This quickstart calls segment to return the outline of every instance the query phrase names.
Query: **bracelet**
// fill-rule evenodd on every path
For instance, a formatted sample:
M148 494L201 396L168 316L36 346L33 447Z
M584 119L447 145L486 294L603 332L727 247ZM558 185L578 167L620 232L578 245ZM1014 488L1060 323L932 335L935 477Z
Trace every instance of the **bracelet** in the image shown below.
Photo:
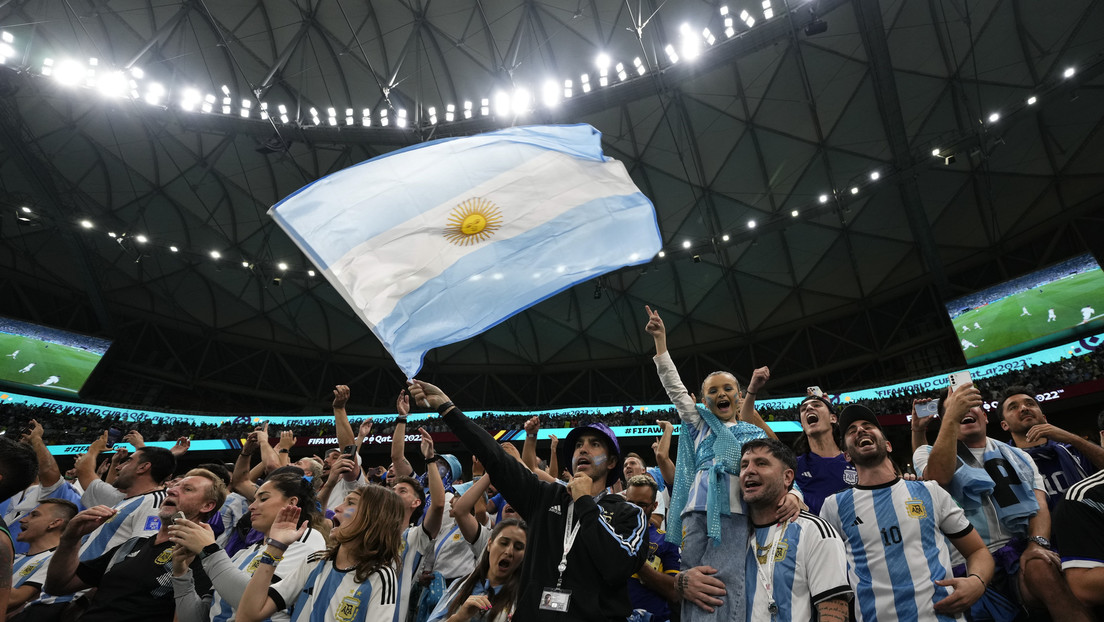
M981 578L979 574L973 573L969 573L966 577L972 576L977 578L982 582L983 588L987 588L987 584L985 580Z
M436 453L430 457L425 459L425 461L427 464L439 461L439 460L443 459L441 455Z
M258 559L258 563L267 565L276 566L283 558L283 556L275 557L271 555L266 552L262 552Z
M279 453L289 453L289 449L281 449L280 448Z
M454 403L452 401L448 401L437 408L439 415L443 415L446 413L452 408L454 407Z
M407 420L407 415L401 415L396 417L395 421L397 422L395 423L401 423L405 424Z
M265 539L265 544L281 551L286 551L290 545L277 541L270 537Z

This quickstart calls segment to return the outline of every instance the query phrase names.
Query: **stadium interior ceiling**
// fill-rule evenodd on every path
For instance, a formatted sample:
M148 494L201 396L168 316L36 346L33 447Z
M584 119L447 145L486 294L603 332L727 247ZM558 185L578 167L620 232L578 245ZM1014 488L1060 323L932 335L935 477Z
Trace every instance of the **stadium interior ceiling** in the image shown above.
M357 409L388 408L404 379L383 348L265 212L278 200L320 177L405 145L521 124L584 122L602 131L605 153L620 160L655 205L666 256L565 290L479 336L429 353L421 377L443 385L460 404L516 409L666 401L655 377L643 306L660 309L685 380L728 368L745 380L755 366L771 366L773 394L798 394L807 384L842 389L934 373L964 364L942 302L1087 251L1101 258L1104 187L1104 1L972 0L729 0L730 36L717 0L183 0L11 0L0 3L0 28L12 34L12 54L0 69L0 314L113 339L116 343L84 392L88 399L165 408L231 411L317 410L334 383L350 383ZM122 75L121 96L57 80L65 58L86 67L93 57L100 75ZM519 104L518 88L530 93L530 110L502 110L496 92ZM603 52L611 59L604 87L596 58ZM550 79L559 104L542 101Z

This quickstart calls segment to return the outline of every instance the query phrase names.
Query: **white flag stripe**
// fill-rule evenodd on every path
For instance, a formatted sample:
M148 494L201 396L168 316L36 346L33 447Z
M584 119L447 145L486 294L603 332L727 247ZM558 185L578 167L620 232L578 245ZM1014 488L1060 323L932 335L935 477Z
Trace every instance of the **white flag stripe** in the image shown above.
M602 164L582 161L558 152L548 152L467 191L417 217L360 244L331 266L330 273L349 290L349 300L370 324L375 324L391 313L398 301L429 280L436 277L462 257L535 228L582 204L601 197L639 193L620 162L612 161ZM463 201L477 196L495 203L502 215L502 225L487 241L466 246L446 242L442 244L450 214ZM535 177L543 181L539 196L533 196L534 187L517 181ZM425 236L426 228L439 229L439 235ZM373 274L373 279L364 279L364 274Z

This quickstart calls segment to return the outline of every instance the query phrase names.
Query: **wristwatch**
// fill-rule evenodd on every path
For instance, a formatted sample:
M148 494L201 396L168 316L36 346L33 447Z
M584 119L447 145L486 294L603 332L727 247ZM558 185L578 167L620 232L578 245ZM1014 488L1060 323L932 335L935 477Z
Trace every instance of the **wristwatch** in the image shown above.
M1047 538L1040 536L1031 536L1025 539L1034 543L1046 549L1051 550L1052 548L1051 542Z
M202 560L220 550L222 548L216 543L212 543L204 547L197 555L198 560Z
M434 454L434 455L430 457L425 459L426 463L429 463L436 462L443 459L443 457L442 456L438 454Z

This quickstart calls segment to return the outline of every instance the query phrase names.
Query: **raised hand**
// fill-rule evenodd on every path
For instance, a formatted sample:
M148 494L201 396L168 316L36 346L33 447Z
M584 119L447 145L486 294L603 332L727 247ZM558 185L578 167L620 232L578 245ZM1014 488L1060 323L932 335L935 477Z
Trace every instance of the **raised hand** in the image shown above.
M122 440L132 445L136 449L141 448L145 446L143 435L136 430L130 430L127 434L123 436Z
M286 505L280 512L270 528L269 537L274 540L285 545L289 545L302 537L308 526L308 521L304 521L302 525L298 525L300 513L300 508L295 505Z
M64 537L74 539L78 539L83 536L89 534L101 525L116 515L117 511L107 506L99 505L87 509L74 516L68 523L64 532Z
M418 380L411 380L408 386L411 396L417 404L426 407L436 409L450 400L439 388L429 383Z
M257 452L259 445L258 435L256 432L252 432L247 435L246 441L242 448L241 452L243 455L250 456Z
M770 377L770 372L768 367L764 366L754 370L751 379L747 388L747 393L756 394L766 383Z
M179 544L176 544L172 549L173 575L177 577L183 576L186 572L195 558L195 553Z
M278 443L278 449L283 450L290 450L296 443L297 439L294 435L294 432L290 430L284 430L280 432L280 437Z
M333 391L334 398L332 405L334 409L344 409L349 399L351 392L349 387L345 385L336 385Z
M590 495L593 482L592 478L588 474L580 472L575 474L567 483L567 488L573 500L578 500L581 496Z
M435 455L433 438L424 428L420 427L418 430L421 436L420 448L423 456L427 460Z
M181 546L194 553L199 553L207 546L216 541L210 525L186 519L178 519L168 526L169 540Z
M396 408L399 416L403 417L408 416L410 410L409 407L409 396L407 391L401 391L396 401Z
M176 442L172 448L170 448L171 453L178 458L187 452L190 448L190 438L182 436L178 438Z
M373 426L373 422L372 418L365 418L361 423L359 427L358 432L359 438L367 438L371 433Z
M661 337L665 336L665 326L662 319L657 311L653 311L647 304L645 308L648 318L645 328L646 332L654 337Z
M549 437L550 441L551 451L554 453L556 450L559 442L557 436L551 433Z
M524 424L524 429L528 437L537 434L540 429L540 422L539 417L533 416L527 420Z
M255 432L258 444L268 443L268 428L269 424L266 420L265 422L255 428Z

